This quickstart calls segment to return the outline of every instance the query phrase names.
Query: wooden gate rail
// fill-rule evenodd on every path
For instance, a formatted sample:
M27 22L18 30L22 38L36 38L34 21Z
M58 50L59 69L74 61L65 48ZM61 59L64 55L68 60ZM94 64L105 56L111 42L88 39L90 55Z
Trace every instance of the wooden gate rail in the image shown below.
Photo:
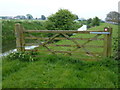
M24 27L21 26L20 24L15 24L16 46L17 47L17 51L31 51L31 50L25 50L25 45L39 45L39 46L44 46L49 51L54 54L56 53L71 53L74 52L74 53L80 53L77 51L78 50L82 48L84 50L84 53L86 53L86 54L90 54L90 55L95 57L95 55L94 54L98 52L91 52L88 50L86 49L86 47L103 48L104 50L103 50L103 53L98 53L104 55L105 57L111 56L111 52L113 52L111 51L112 50L112 28L109 27L108 28L104 28L104 30L101 31L99 30L99 31L90 31L88 30L88 31L75 31L75 30L25 30ZM27 36L25 38L24 33L33 33L34 32L34 33L55 33L55 35L53 35L52 37L48 38L45 37L46 38L36 37L31 35L31 36ZM74 43L75 45L50 45L49 42L53 41L53 40L65 40L66 39L69 40ZM51 50L50 48L47 47L48 44L49 46L57 46L58 47L59 46L60 47L60 46L63 46L63 47L77 47L73 51L55 51L55 50ZM72 38L67 35L67 34L80 33L80 34L97 34L94 37L91 38ZM103 46L99 46L99 45L85 45L88 44L90 42L95 40L103 40L104 41L104 45ZM36 39L36 40L47 40L44 43L25 43L25 39L33 39L33 40ZM86 42L84 42L83 44L80 44L76 40L85 40ZM104 38L98 38L99 36L104 35ZM64 36L64 38L63 37L56 37L60 35L63 35ZM41 51L41 50L36 50L36 51ZM35 51L35 50L32 50L32 51Z
M45 40L49 40L49 38L45 38L37 37L33 37L29 36L31 37L25 37L25 39L34 39ZM92 38L71 38L69 39L80 40L90 40ZM66 40L66 38L58 37L57 37L53 40ZM94 38L96 39L92 39L95 40L104 40L104 38Z
M75 30L24 30L23 32L26 32L26 33L29 32L29 33L33 33L34 32L34 33L69 33L70 34L70 33L81 33L81 34L90 34L91 32L101 32L97 34L109 34L109 32L108 31L101 31L100 29L99 31L75 31ZM104 32L108 32L108 33L104 33ZM95 33L92 33L95 34ZM102 32L103 32L103 33Z
M66 47L76 47L78 45L57 45L53 44L55 45L47 44L50 46L54 46L58 47L56 46L61 47L59 46ZM92 45L85 45L85 47L89 47L98 48L103 48L104 46ZM34 44L36 43L26 43L25 46L37 45L42 46L42 45L38 43Z

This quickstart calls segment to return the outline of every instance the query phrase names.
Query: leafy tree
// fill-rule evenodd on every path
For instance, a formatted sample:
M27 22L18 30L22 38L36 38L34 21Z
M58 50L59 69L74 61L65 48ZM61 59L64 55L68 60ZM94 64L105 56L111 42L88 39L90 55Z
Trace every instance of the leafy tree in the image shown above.
M77 16L71 13L71 12L66 9L61 9L59 11L58 9L58 13L57 11L56 13L51 15L51 16L48 17L48 22L47 20L46 24L47 22L46 27L49 31L50 29L57 30L64 30L77 29L75 28L75 24L74 20L78 18L75 17Z
M92 19L93 18L89 18L87 21L87 28L90 28L91 27Z
M33 19L33 16L30 14L25 15L27 16L27 19Z
M43 15L41 15L41 19L44 20L46 20L46 17Z
M75 15L77 20L78 19L79 19L78 15Z
M94 26L99 26L100 24L100 19L98 17L94 17L96 18L93 18L91 25Z
M120 13L119 13L115 11L112 11L108 13L105 19L107 20L105 21L107 21L118 22L116 23L120 22Z
M92 18L89 18L87 21L88 26L91 22L92 24Z

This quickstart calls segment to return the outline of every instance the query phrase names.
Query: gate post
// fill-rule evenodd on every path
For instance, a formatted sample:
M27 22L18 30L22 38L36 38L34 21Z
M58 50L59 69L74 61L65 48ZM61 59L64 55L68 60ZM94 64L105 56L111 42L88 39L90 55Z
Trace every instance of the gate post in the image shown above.
M17 51L25 51L25 44L23 32L24 28L18 23L16 24L15 25L15 31L16 41L16 45Z
M104 37L104 56L107 57L111 56L112 48L112 28L111 27L107 28L105 26L104 30L105 32L109 32L109 34L105 34Z

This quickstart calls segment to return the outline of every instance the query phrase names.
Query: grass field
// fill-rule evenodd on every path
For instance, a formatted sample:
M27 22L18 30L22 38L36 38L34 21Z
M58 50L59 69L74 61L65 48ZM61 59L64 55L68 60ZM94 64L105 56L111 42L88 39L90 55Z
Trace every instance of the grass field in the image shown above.
M2 77L2 87L5 88L117 88L119 87L118 78L119 73L118 72L118 61L115 60L111 58L101 58L101 60L99 61L85 61L81 60L76 57L73 57L61 55L53 55L49 54L51 55L46 55L43 57L38 57L38 61L29 62L25 61L21 61L21 59L17 58L13 60L8 58L8 57L3 58L2 67L2 72L3 70ZM104 30L102 29L106 26L110 26L113 27L113 38L117 36L117 34L118 30L117 25L114 25L103 23L101 26L90 28L90 30ZM57 44L64 44L68 42L63 40L64 41L57 42ZM78 35L74 36L71 37L77 37L80 35L76 36Z

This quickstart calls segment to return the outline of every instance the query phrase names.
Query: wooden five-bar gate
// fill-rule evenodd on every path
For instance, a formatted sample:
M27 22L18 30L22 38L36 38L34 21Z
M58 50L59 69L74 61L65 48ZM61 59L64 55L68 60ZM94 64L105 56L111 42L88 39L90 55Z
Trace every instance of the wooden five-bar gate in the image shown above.
M22 25L18 23L18 24L15 25L16 44L17 51L36 51L43 52L43 50L47 54L48 52L52 54L63 53L61 54L66 53L67 53L67 54L72 56L74 54L72 53L77 53L80 58L81 52L81 51L85 53L83 54L91 57L94 57L96 60L96 57L101 56L107 57L111 56L112 40L112 28L108 27L103 28L103 30L92 31L90 30L84 31L68 30L25 30L25 29ZM46 33L51 33L54 34L50 37L37 37L32 35L31 33L41 33L39 34ZM101 52L102 53L92 52L85 47L94 48L103 48L103 51ZM59 40L58 42L62 40L68 40L72 42L68 44L60 44L60 45L58 44L56 45L57 42L52 42L55 40ZM101 41L101 40L103 41L103 45L102 46L98 45L86 45L89 43L93 41ZM73 49L71 50L62 48L64 49L62 50L57 49L59 50L54 50L49 46L60 47L73 47ZM76 35L83 34L88 34L94 36L92 37L87 38L79 37L73 37L75 33ZM39 48L37 49L33 49L31 50L25 49L25 46L29 46L27 45L39 45ZM38 40L37 44L35 43L26 43L25 41L26 39L37 40ZM83 41L81 40L85 41L84 43L80 43L79 41ZM40 48L43 47L47 49L45 50ZM27 34L30 36L25 36L25 34ZM62 35L62 37L58 37L61 35ZM72 36L68 35L71 34L72 34ZM100 36L103 36L101 39Z

